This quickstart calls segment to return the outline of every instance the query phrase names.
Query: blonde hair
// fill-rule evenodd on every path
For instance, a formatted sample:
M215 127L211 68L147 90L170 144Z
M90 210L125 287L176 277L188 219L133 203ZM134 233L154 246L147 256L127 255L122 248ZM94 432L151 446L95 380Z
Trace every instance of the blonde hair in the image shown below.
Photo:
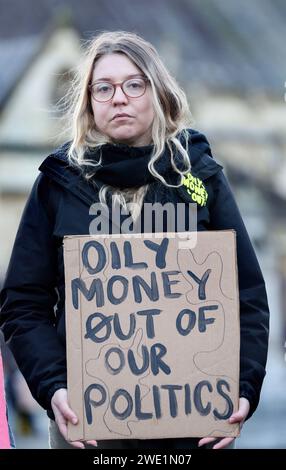
M72 141L68 153L69 162L82 170L86 179L91 179L96 172L96 168L101 164L101 159L97 162L87 159L85 155L88 148L99 148L104 144L110 142L109 138L99 133L95 126L88 87L91 82L94 66L98 59L104 55L114 53L123 53L139 68L148 79L151 86L154 111L155 115L152 126L152 141L154 148L148 167L151 174L166 186L175 187L181 186L168 184L163 177L154 169L154 164L159 158L167 144L170 151L172 168L181 176L181 185L183 180L183 175L190 171L190 162L188 154L188 134L187 129L193 121L185 93L167 70L154 47L148 42L134 33L122 31L102 32L101 34L86 42L83 62L78 69L78 73L69 96L68 114L72 133ZM123 190L109 186L102 186L99 193L100 201L106 203L107 192L113 193L113 201L122 204L126 209L128 203L133 203L134 210L132 216L134 221L138 217L148 185L138 188L131 188ZM181 170L175 165L172 144L182 157L185 170ZM185 137L186 146L184 147L177 136L178 132Z

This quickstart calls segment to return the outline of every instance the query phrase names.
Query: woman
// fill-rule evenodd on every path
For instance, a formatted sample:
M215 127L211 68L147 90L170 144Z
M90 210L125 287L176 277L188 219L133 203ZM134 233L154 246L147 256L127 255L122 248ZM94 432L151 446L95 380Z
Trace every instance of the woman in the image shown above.
M72 140L58 149L44 161L23 214L1 296L1 324L6 337L35 399L46 409L51 420L50 439L52 448L71 447L85 447L82 442L66 443L67 422L77 423L77 417L67 402L64 309L64 275L62 241L64 235L89 234L91 219L89 212L90 205L98 200L110 207L118 203L130 209L134 224L143 214L143 202L172 202L175 206L179 202L193 202L192 194L182 182L184 175L192 173L203 185L205 197L197 201L197 230L214 230L235 229L237 234L241 321L241 361L239 410L231 416L230 421L242 424L256 409L265 372L268 337L268 307L264 281L255 255L231 191L220 167L213 158L207 139L200 133L190 129L191 117L185 94L163 65L153 46L135 34L120 32L102 33L92 40L80 72L72 103ZM102 448L152 447L189 448L205 445L223 448L231 445L233 438L190 439L104 441L99 443ZM86 445L97 445L94 440Z

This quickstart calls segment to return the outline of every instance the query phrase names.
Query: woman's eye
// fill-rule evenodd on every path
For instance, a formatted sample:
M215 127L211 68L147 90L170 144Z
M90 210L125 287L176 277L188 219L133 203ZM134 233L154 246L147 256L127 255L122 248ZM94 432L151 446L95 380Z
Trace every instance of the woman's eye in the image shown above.
M139 82L135 81L137 82L132 82L128 83L128 88L134 88L132 89L141 88L143 86L141 82Z
M96 92L98 93L105 94L103 93L108 93L110 91L111 87L108 85L99 85L98 87L97 85Z

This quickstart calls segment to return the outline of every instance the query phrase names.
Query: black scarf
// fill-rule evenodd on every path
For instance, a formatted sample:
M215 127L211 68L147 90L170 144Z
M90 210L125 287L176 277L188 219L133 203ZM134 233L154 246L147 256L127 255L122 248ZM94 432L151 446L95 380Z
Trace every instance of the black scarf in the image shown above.
M94 159L98 162L101 154L102 160L102 165L96 171L96 177L104 183L115 187L122 188L139 187L157 181L149 171L148 166L154 147L153 145L138 147L134 147L123 144L113 144L109 143L101 146L100 149L89 149L85 156L89 159ZM180 175L173 170L171 163L171 158L170 151L166 145L164 150L157 161L154 166L157 172L164 177L168 184L179 184L181 180ZM182 157L178 153L173 146L174 158L175 164L179 169L183 169Z

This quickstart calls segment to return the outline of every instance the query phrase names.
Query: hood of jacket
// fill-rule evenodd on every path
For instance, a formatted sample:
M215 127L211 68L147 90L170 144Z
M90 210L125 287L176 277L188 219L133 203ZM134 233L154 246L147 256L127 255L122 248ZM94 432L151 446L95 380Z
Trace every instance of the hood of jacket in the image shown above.
M71 142L66 142L51 153L42 163L39 168L42 173L68 190L89 204L95 201L95 184L98 189L104 184L97 176L93 177L93 184L90 184L83 176L79 169L69 164L67 153ZM191 174L195 177L203 181L215 174L223 168L213 157L209 143L204 134L192 129L188 129L189 137L189 154L191 166ZM121 144L116 148L120 148L123 152L131 152L136 149L140 149ZM113 144L105 144L110 147Z

